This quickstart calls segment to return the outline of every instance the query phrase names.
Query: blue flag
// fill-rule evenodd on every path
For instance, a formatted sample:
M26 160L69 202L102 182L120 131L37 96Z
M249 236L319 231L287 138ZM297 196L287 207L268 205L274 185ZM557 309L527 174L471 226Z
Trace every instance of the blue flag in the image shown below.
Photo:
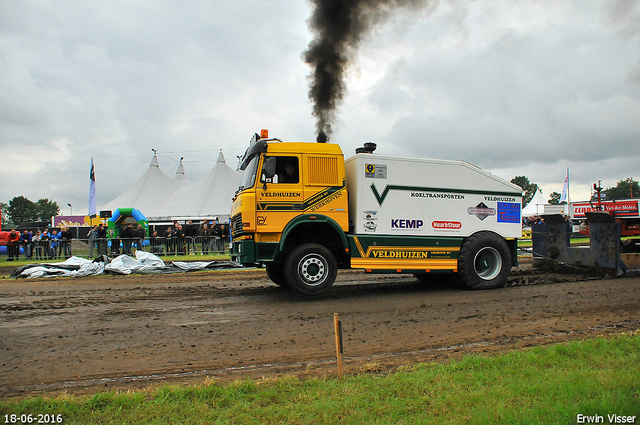
M95 196L96 186L95 175L94 168L93 157L91 158L90 179L89 200L88 215L92 218L96 216L96 200Z

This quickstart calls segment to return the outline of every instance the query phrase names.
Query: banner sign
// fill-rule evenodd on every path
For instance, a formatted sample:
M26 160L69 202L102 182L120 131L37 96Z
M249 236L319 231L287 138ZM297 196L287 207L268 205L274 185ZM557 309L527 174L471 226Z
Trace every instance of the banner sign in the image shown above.
M98 217L92 219L87 215L81 216L53 216L53 227L61 227L68 226L72 227L79 226L91 226L101 224L99 223L104 222Z
M603 202L602 205L605 212L613 211L616 218L620 218L639 217L639 200L628 200L626 201L621 201L617 202L611 201ZM573 219L586 219L586 212L596 212L597 203L591 204L587 202L583 203L573 203L572 205Z

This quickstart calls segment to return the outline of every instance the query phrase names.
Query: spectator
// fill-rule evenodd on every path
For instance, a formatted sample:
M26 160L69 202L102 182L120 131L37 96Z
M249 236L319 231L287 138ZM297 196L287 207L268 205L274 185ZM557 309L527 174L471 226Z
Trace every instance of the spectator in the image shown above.
M224 225L226 224L221 224L220 226L220 230L222 249L223 254L226 250L227 245L228 241L228 233L229 231L228 226Z
M56 259L58 258L59 254L58 250L60 237L57 232L57 230L53 230L50 236L50 244L51 258Z
M184 227L186 247L185 252L191 254L192 250L195 256L196 248L195 243L196 229L193 224L192 220L188 220Z
M158 236L157 231L154 230L149 238L149 240L151 248L151 252L155 254L162 254L162 245L159 237Z
M133 240L134 234L131 224L130 224L121 229L120 236L123 242L123 254L131 255L131 248Z
M138 224L136 228L133 233L135 238L137 251L138 250L142 250L143 248L143 242L146 238L146 233L142 225Z
M173 250L173 242L172 238L173 234L173 231L171 226L170 226L164 231L163 235L165 242L165 247L167 255L169 255Z
M213 248L212 250L216 251L220 251L220 227L218 221L218 217L214 217L214 221L212 222L210 230L211 230L211 234L213 235Z
M19 260L20 238L20 234L14 229L12 229L9 234L9 237L7 241L7 249L8 257L7 261Z
M177 253L179 255L186 255L185 238L185 234L183 229L181 225L177 224L174 231L175 241Z
M64 257L67 259L71 257L72 253L71 240L72 242L73 236L69 230L68 226L65 226L60 233L61 246L60 249L61 253L64 252Z
M98 250L98 256L105 255L107 255L107 242L106 238L107 234L107 230L106 229L102 223L101 222L98 226L98 230L97 235L98 240L97 244Z
M208 254L209 248L209 241L211 234L211 232L206 222L204 222L200 230L201 246L201 254L203 255Z
M42 234L38 229L35 234L32 238L32 247L34 251L35 257L36 260L40 260L43 259L43 253L41 237Z
M93 255L94 247L99 236L98 226L94 225L90 230L87 235L89 248L89 259L93 259ZM99 251L99 246L98 248L98 253Z
M220 247L219 251L224 253L226 249L227 237L228 230L225 224L219 223L221 224L216 224L215 229L215 233L220 239Z
M22 234L20 236L20 240L24 250L25 258L29 260L32 258L32 235L28 230L24 230Z
M51 234L47 231L49 230L45 228L40 238L44 256L48 259L51 259Z

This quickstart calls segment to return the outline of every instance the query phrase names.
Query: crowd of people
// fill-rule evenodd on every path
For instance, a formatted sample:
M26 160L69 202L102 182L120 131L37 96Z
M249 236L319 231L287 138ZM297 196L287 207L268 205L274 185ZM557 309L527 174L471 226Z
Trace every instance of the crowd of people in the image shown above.
M160 235L155 230L148 236L144 227L139 224L128 224L121 227L117 237L108 234L108 228L102 224L92 226L86 235L78 235L83 242L88 242L88 258L92 259L104 255L113 256L123 254L131 255L134 248L139 250L148 245L152 253L160 255L194 255L199 253L204 256L210 252L225 252L230 238L229 226L216 220L195 224L190 220L183 224L175 222ZM45 260L71 257L73 235L67 227L31 231L27 230L20 232L14 229L9 232L9 237L7 241L7 261L19 260L22 254L28 260Z
M97 256L103 255L119 255L120 253L130 255L133 248L142 249L147 239L152 253L162 255L194 255L198 253L205 255L211 252L225 252L229 237L229 227L216 219L213 221L205 221L200 224L195 224L190 220L183 225L177 222L170 226L160 235L154 230L149 236L141 224L129 224L121 228L118 237L106 239L107 235L106 228L101 224L92 228L87 235L89 242L89 258L93 258L94 251L97 247Z
M150 242L154 252L160 253L164 250L167 254L178 255L187 255L197 253L199 244L201 254L204 255L211 251L225 251L229 237L229 230L228 226L215 220L215 222L204 222L199 225L195 225L190 219L184 226L178 223L175 223L164 231L161 238L157 234L151 235Z
M530 227L535 224L544 224L544 218L538 215L533 215L535 216L522 217L522 226L525 227ZM563 215L563 217L566 221L570 222L572 221L569 216L565 215Z
M539 224L545 222L543 218L539 216L531 216L527 217L522 217L522 226L525 227L530 227L534 224Z
M7 261L19 260L20 254L20 248L22 248L24 255L27 260L34 259L38 260L45 259L70 258L72 255L72 243L73 236L68 227L61 227L59 234L57 228L50 231L46 228L42 231L38 231L32 232L26 229L21 233L13 229L9 233L9 238L7 241Z

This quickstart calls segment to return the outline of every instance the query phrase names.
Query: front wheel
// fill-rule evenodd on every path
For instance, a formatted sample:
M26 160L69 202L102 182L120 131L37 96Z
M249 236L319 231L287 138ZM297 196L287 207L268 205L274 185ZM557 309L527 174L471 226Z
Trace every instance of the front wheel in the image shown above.
M458 259L458 269L460 278L465 287L472 289L490 289L504 287L507 281L510 271L512 261L510 251L504 239L494 233L486 232L481 232L473 235L466 240L461 247Z
M305 295L318 295L328 290L333 284L337 275L337 264L334 256L328 249L321 245L313 244L304 244L295 249L288 258L285 264L285 275L290 287Z

